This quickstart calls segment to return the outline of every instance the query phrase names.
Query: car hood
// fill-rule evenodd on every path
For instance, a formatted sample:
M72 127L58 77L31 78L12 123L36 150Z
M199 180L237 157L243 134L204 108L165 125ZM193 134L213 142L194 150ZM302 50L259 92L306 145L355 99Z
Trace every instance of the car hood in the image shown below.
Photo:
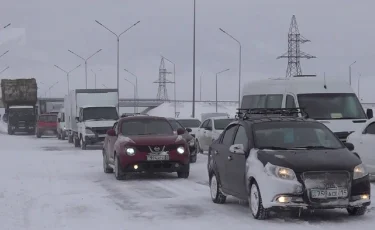
M333 150L258 150L258 158L264 165L268 162L274 165L285 167L292 169L298 173L309 171L321 171L340 170L353 171L354 167L362 163L360 159L353 153L346 149L337 149Z
M97 121L84 121L85 128L86 127L94 128L99 127L112 127L116 121L114 120L99 120Z
M180 134L179 136L175 135L142 135L138 136L127 136L129 137L121 136L117 140L125 143L131 143L137 145L167 145L184 143L184 139Z
M186 132L182 135L181 136L188 142L193 139L193 137L190 133Z

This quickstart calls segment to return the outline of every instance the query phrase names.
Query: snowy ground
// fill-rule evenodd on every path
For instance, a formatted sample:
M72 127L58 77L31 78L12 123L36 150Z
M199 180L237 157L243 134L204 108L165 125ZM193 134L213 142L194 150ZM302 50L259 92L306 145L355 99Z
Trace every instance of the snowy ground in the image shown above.
M226 230L235 228L236 230L263 229L286 229L290 230L311 229L372 229L375 224L375 209L373 204L365 216L357 218L349 217L345 211L319 211L312 215L306 213L299 219L287 215L275 217L266 221L257 221L250 216L246 204L240 204L234 199L229 199L227 203L223 205L213 204L210 198L206 168L206 155L199 155L198 162L192 165L190 179L179 179L173 174L161 174L150 177L138 176L128 181L116 181L113 174L104 174L102 168L102 160L100 148L83 151L75 148L66 141L61 141L54 138L44 138L38 139L33 136L10 136L1 131L0 136L0 152L2 160L0 164L0 230L33 230L48 229L59 230L63 229L76 230L96 229L100 230L113 229L131 230L136 229L177 229L181 230L202 229Z

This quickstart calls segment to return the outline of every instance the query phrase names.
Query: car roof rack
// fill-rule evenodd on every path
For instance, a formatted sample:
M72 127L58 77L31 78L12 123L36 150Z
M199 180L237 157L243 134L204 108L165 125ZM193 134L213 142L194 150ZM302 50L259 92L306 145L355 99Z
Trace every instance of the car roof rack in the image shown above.
M308 118L308 115L306 111L302 108L254 108L250 109L238 108L238 112L236 114L236 119L240 119L244 120L253 117L265 117L263 116L272 117L281 117L279 116L286 117L294 117L299 114L301 114L303 118Z
M148 114L136 113L123 113L121 116L121 118L132 116L150 116Z

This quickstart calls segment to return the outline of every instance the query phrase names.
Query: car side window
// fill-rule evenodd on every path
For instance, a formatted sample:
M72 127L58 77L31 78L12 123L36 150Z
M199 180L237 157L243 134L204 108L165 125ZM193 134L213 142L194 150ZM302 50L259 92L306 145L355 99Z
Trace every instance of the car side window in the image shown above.
M375 122L374 122L370 124L369 124L365 130L365 134L368 134L375 135Z
M213 129L212 128L212 121L211 118L208 122L206 127L209 128Z
M204 121L201 125L200 128L205 128L206 127L209 120Z
M115 123L112 128L114 131L115 129L116 134L118 134L118 125L117 127L118 123L119 122L115 122Z
M242 126L240 125L238 128L234 141L233 145L234 144L242 144L246 150L247 146L248 148L248 144L249 138L247 136L246 129Z
M223 145L229 146L232 145L233 141L233 137L234 137L237 126L238 125L233 125L229 127L225 132L223 136L222 141L221 141Z
M286 108L296 108L296 106L294 98L292 95L287 95L286 98Z

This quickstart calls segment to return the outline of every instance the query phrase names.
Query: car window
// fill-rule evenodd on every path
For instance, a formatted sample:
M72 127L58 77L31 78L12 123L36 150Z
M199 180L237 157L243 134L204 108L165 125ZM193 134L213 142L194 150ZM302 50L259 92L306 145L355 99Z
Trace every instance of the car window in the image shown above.
M209 119L206 127L209 128L213 129L212 128L212 121L213 120Z
M199 120L193 119L178 119L178 122L183 126L187 128L196 128L200 126L201 122Z
M343 148L344 146L328 128L322 124L318 122L312 122L281 121L277 122L266 122L255 124L253 125L255 138L255 146L258 148L272 147L291 148L309 146L317 146L329 148Z
M375 135L375 122L374 122L369 125L367 127L365 131L366 134L370 134Z
M233 137L235 133L237 127L238 126L234 125L230 127L225 131L225 132L222 139L222 144L229 146L232 145L233 141Z
M123 135L125 136L138 135L174 135L172 126L171 125L167 120L143 119L139 119L141 120L134 120L124 121L122 124L121 130Z
M286 108L296 108L296 106L295 101L293 96L289 95L287 95L286 98Z
M215 130L223 130L235 119L215 119L214 122L214 126Z
M233 145L234 144L243 144L245 148L247 148L248 142L248 138L246 133L246 129L242 126L239 126L235 137Z
M56 122L57 120L57 116L55 115L43 115L39 117L39 121L46 122Z
M204 121L200 127L201 128L205 128L207 125L209 120L205 120L207 121Z
M267 95L266 106L266 108L280 108L282 107L282 103L283 95L281 94L276 94L274 95Z
M178 128L182 128L185 129L175 120L168 120L172 126L174 131L177 131Z

